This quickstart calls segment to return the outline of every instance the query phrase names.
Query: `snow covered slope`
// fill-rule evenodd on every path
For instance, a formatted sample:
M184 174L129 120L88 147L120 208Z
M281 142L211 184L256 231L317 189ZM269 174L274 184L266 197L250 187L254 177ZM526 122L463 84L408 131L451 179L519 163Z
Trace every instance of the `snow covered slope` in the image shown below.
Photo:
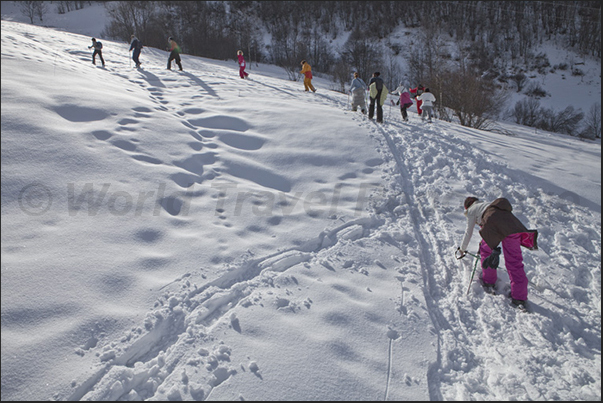
M303 93L302 83L283 80L282 73L268 65L251 68L251 82L239 79L237 64L183 56L184 72L165 70L167 52L144 48L141 71L129 67L128 45L104 40L105 69L90 64L89 37L16 23L2 21L2 400L227 400L340 400L601 399L600 340L601 257L600 144L508 126L513 136L476 131L443 122L426 125L412 112L410 124L401 123L397 109L386 107L386 125L376 125L348 109L347 96L327 90L331 83L316 79L317 94ZM468 285L473 261L453 258L464 229L462 201L469 194L488 200L503 196L510 199L523 223L540 231L541 251L524 253L533 313L524 315L510 307L506 297L485 294L477 284ZM500 292L508 288L508 275L500 269Z

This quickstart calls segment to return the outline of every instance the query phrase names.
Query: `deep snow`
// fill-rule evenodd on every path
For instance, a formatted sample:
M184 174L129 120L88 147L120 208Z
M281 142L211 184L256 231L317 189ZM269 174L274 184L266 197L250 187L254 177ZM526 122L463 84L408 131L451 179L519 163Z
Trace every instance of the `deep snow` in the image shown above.
M141 71L129 67L128 45L104 40L107 69L90 64L89 37L2 20L2 400L222 400L233 399L258 400L600 400L601 382L601 191L600 144L501 123L507 135L474 130L439 121L427 126L413 111L410 124L401 123L397 109L386 106L386 125L377 125L348 110L347 96L327 90L331 84L316 78L317 94L304 93L300 82L285 81L286 74L271 66L251 66L251 81L240 80L236 63L183 56L184 72L165 70L166 52L144 48ZM523 223L540 231L540 251L524 253L530 285L530 315L513 310L504 296L486 295L475 281L466 297L473 261L453 258L464 231L462 200L469 194L488 200L503 196L510 199ZM499 291L508 289L508 275L500 269ZM470 250L478 250L475 235Z

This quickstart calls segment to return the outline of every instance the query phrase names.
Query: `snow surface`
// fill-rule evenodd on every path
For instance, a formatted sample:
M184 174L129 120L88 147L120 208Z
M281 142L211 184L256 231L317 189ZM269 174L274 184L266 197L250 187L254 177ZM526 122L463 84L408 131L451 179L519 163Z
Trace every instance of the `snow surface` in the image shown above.
M380 126L349 110L347 95L326 90L333 84L315 78L316 94L304 93L300 82L287 81L285 72L272 66L252 66L250 82L239 79L237 64L183 55L184 72L165 70L167 52L143 48L141 71L130 67L127 44L103 40L106 69L91 65L88 36L2 20L2 278L2 400L592 400L601 400L601 141L592 142L500 123L506 134L479 131L440 121L426 125L412 110L409 123L402 123L396 108L385 107L386 124ZM524 252L532 313L524 314L510 307L506 297L485 294L476 281L469 283L474 260L453 257L466 226L461 202L470 194L488 200L509 197L519 218L529 227L539 230L540 251ZM498 289L502 294L509 288L506 270L500 270ZM474 236L470 250L477 250L478 236Z

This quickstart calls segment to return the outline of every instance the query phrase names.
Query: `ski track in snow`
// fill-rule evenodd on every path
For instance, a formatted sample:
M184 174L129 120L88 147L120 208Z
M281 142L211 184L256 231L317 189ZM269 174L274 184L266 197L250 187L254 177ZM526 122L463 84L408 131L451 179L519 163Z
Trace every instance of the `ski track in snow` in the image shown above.
M550 372L571 373L572 369L564 366L562 356L551 360L551 350L536 356L532 353L517 354L517 349L530 349L532 336L540 345L542 337L559 354L558 348L564 344L564 334L556 338L551 336L559 331L556 324L579 319L568 319L568 310L549 303L545 294L560 292L547 287L545 276L559 258L557 251L541 259L542 252L524 252L528 272L531 279L531 307L535 314L527 315L508 308L506 298L498 297L495 305L483 303L492 299L488 294L478 299L464 297L465 282L458 280L469 276L456 276L453 270L455 264L451 258L446 261L442 257L452 255L451 247L459 236L452 230L442 233L442 228L448 228L442 213L457 208L454 204L462 198L453 184L442 183L434 174L438 170L453 168L459 175L459 183L473 183L476 187L467 187L464 194L491 195L507 195L512 201L514 197L522 199L533 190L525 188L523 194L513 195L521 178L496 175L492 172L505 172L504 167L488 171L487 167L496 163L474 151L464 140L446 134L440 123L419 129L416 125L385 125L386 129L379 128L393 153L401 175L402 190L406 195L415 231L418 236L427 301L431 315L440 337L439 367L440 377L438 388L445 399L465 400L474 399L480 395L503 399L510 392L504 388L508 382L516 386L516 398L529 400L568 398L557 394L543 395L544 388L539 390L528 385L547 385L547 375L538 373L543 361L551 361ZM474 389L456 390L447 385L446 378L454 381L457 372L475 371L476 380ZM527 217L539 217L545 221L552 222L541 216L553 206L543 206L527 197L528 201L520 215ZM598 335L585 333L577 336L584 344L585 358L590 358L600 342ZM581 279L578 283L594 291L598 280L587 272L576 276L589 279L585 285ZM582 380L591 378L589 374L576 374L567 382L577 387L583 386ZM510 342L506 345L488 345L489 340L483 340L483 334L493 334L492 341L501 338ZM597 233L596 223L587 223L576 214L575 218L593 234ZM583 310L589 309L580 302L586 302L591 306L596 304L596 299L585 301L567 301ZM477 165L474 169L463 169L468 162L467 155L473 155ZM550 230L536 226L546 238ZM423 160L426 164L417 164L418 169L413 168L413 161ZM499 271L499 277L508 279L503 271ZM430 151L432 147L438 148L438 153ZM474 295L478 291L475 286L471 291Z
M513 171L471 147L465 139L447 133L448 123L437 121L429 126L412 113L410 123L402 123L386 105L386 124L378 125L357 114L346 112L373 138L383 158L385 171L392 179L381 192L371 195L374 215L336 224L300 246L259 256L249 254L229 264L223 275L209 281L199 272L191 272L162 287L164 294L142 324L98 353L101 363L89 378L79 383L67 400L179 400L183 398L201 400L246 397L246 390L234 395L217 387L247 370L262 380L262 367L253 361L253 351L233 351L221 338L226 329L241 334L245 309L269 306L280 312L308 312L314 303L299 284L320 279L334 292L348 293L352 301L356 292L334 282L333 271L343 275L365 275L377 284L389 282L397 294L389 296L397 314L382 331L388 347L373 359L384 368L383 385L367 386L367 397L377 400L408 398L439 400L522 399L589 399L596 396L596 376L583 369L600 353L600 334L576 330L584 319L596 321L597 288L601 280L587 262L600 255L600 245L592 245L590 239L600 239L600 229L589 211L579 206L560 210L558 199L523 185ZM509 307L506 297L486 295L474 284L468 297L464 295L473 261L455 261L454 250L460 236L447 214L462 214L460 202L469 193L486 199L496 194L510 198L522 220L540 231L541 252L524 252L533 314L521 313ZM134 107L130 115L116 117L117 127L92 133L100 142L117 148L150 170L169 164L165 155L152 155L135 142L114 138L113 133L133 130L153 112L167 113L191 131L190 147L199 152L203 133L228 146L246 151L260 149L266 140L244 120L211 112L212 102L220 102L220 92L215 90L211 65L202 74L148 69L123 74L117 66L105 69L109 72L144 89L156 108ZM286 193L291 185L276 172L268 171L244 159L224 161L210 148L205 153L174 161L173 181L183 189L215 179L222 171L214 169L219 163L228 174ZM259 76L240 85L242 95L260 85L277 96L298 94L299 83L273 87ZM308 94L308 102L346 111L345 95L319 90L318 94ZM57 113L72 122L82 115L91 121L103 111L82 108L73 116L73 108L57 109ZM410 358L425 363L426 374L407 374L400 365ZM161 205L171 216L178 216L186 201L172 196ZM369 247L383 251L383 259L365 263L359 250ZM547 280L548 276L567 277L567 284L554 290ZM586 361L582 368L573 368L566 356L579 354ZM406 323L423 324L423 333L405 334ZM324 320L336 324L346 319L343 314L324 313ZM546 387L550 379L565 379L568 388ZM509 282L505 270L499 270L499 289L503 291ZM412 355L413 348L431 343L434 350ZM343 356L350 354L344 345L331 345ZM89 54L72 52L73 56L88 62ZM155 233L140 233L152 245ZM248 367L235 363L234 355L241 362L250 360ZM581 248L583 254L571 255L571 248ZM534 345L547 347L535 351Z
M444 122L427 125L415 117L410 124L394 120L384 125L377 125L356 115L352 118L358 120L380 145L385 160L392 162L390 170L397 180L374 206L381 219L351 221L308 240L307 248L282 251L260 258L247 257L222 277L201 286L194 285L195 274L175 282L183 288L166 294L163 309L150 314L145 325L151 330L132 343L71 395L68 400L114 400L135 396L157 399L177 399L187 389L193 398L214 399L213 390L237 372L228 366L230 351L224 344L213 350L201 348L199 355L207 360L206 384L188 385L185 365L197 364L200 357L190 357L178 345L192 343L197 334L210 335L225 323L236 330L238 320L232 309L251 304L250 297L267 283L284 276L292 268L313 264L318 260L323 267L330 265L319 257L345 247L340 241L367 241L376 239L395 248L401 263L414 262L406 276L415 276L422 281L426 311L437 336L436 357L427 374L429 396L431 400L508 397L510 387L516 388L514 395L521 399L566 398L571 395L545 395L547 375L537 373L544 360L551 371L568 373L568 390L588 383L589 375L564 368L563 351L556 350L565 343L566 334L557 335L557 323L572 322L571 310L585 309L578 305L568 309L548 303L547 293L571 293L571 284L566 291L547 289L546 271L559 260L559 254L526 253L526 266L532 282L541 285L531 290L532 314L520 313L509 307L506 298L486 295L473 286L470 297L464 298L471 264L455 262L451 247L460 236L445 219L445 213L456 209L464 194L505 194L505 183L514 191L520 178L494 174L506 169L489 170L488 166L496 163L474 150L463 139L447 135ZM383 400L392 398L390 389L395 365L395 350L403 347L395 342L400 336L400 330L388 329L389 345ZM544 339L561 357L552 358L549 351L512 355L514 349L529 349L533 344L531 338ZM531 189L525 189L525 194L507 195L529 199L520 215L533 218L546 212L547 208L529 200ZM582 344L575 347L589 357L596 351L597 334L575 335ZM311 101L344 109L340 96L317 94ZM402 276L398 309L403 317L407 311L404 301L410 298ZM458 176L458 184L441 182L437 172L443 169ZM211 126L211 122L189 119L182 123L196 130ZM160 110L165 107L160 91L153 87L147 89ZM298 309L285 297L277 300L280 308ZM472 373L474 384L455 382L468 373ZM245 122L231 119L233 131L245 126ZM412 383L408 374L398 376L397 382ZM525 387L526 383L542 385L540 389ZM489 344L500 337L508 343ZM415 250L408 250L407 244L416 244ZM484 335L492 334L492 339L482 339ZM551 235L541 228L542 236ZM248 86L263 84L252 81ZM508 281L503 272L500 279ZM424 164L412 164L421 159ZM471 184L460 188L459 183ZM278 91L296 91L292 88Z

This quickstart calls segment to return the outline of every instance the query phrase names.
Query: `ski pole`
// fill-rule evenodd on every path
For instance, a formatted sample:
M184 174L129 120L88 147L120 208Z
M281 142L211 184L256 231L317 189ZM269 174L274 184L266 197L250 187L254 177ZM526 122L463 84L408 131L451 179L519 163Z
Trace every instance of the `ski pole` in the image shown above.
M470 256L474 256L475 260L475 262L473 270L468 287L466 295L470 295L469 294L474 276L477 268L478 259L479 260L477 256L473 255Z
M460 248L455 252L455 256L457 260L459 260L463 259L466 254L475 258L479 258L479 256L477 255L471 254L473 253L467 252L461 253L462 252ZM460 256L459 254L460 253Z
M460 248L459 247L455 253L455 256L458 261L459 260L463 259L465 255L469 255L473 257L475 261L474 267L472 273L468 287L466 295L470 295L469 294L471 287L472 282L477 268L477 264L479 260L479 256L477 254L473 254L468 252L462 252Z

